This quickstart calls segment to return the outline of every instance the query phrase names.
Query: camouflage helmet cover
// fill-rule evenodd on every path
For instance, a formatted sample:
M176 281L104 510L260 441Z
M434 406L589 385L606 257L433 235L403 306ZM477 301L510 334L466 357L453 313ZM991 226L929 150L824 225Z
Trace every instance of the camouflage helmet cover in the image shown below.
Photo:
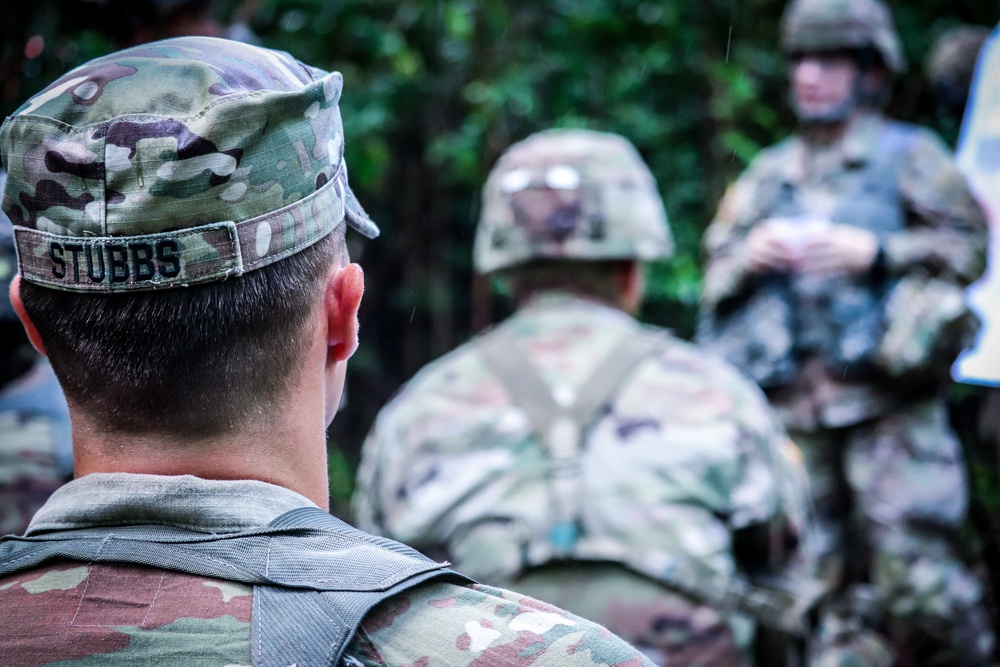
M132 48L91 61L61 77L18 109L0 128L0 152L8 173L2 207L12 220L23 279L61 290L100 292L158 289L226 279L283 259L316 242L345 220L368 238L379 234L348 186L339 107L342 77L306 66L285 53L215 38L183 37Z
M928 54L926 61L927 76L932 85L938 87L950 84L959 86L963 93L967 95L980 52L991 31L987 26L963 24L951 28L940 36L934 43Z
M474 259L478 272L486 273L540 259L606 260L636 258L644 261L671 257L673 245L664 207L652 175L632 144L619 135L579 129L541 131L508 148L491 171L483 189L482 208L475 240Z
M844 49L873 48L880 54L887 68L892 72L901 73L907 68L900 40L888 8L879 0L792 0L785 9L781 24L781 48L787 53Z

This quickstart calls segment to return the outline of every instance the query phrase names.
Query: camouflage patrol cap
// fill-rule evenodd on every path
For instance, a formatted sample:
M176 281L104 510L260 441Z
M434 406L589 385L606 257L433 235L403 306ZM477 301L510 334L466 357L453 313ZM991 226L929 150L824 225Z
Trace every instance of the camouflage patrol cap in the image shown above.
M61 290L92 292L144 291L226 279L277 262L315 243L344 221L371 239L379 233L348 186L339 103L343 77L304 65L287 54L227 40L203 37L184 37L131 48L92 61L64 75L17 110L0 129L0 153L9 173L2 206L14 223L21 275L25 280Z
M650 260L671 257L673 245L664 207L652 175L632 144L619 135L579 129L541 131L508 148L491 171L483 190L482 208L474 246L474 259L478 272L486 273L543 258L585 260L635 259Z
M899 37L888 9L880 0L792 0L785 9L781 24L781 47L785 53L808 51L873 48L880 54L885 65L890 71L898 73L905 71L906 63Z

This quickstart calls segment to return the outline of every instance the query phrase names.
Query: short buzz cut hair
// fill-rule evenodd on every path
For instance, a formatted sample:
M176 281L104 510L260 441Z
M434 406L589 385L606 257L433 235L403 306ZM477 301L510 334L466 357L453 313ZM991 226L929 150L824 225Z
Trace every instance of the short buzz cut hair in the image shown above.
M618 307L622 304L623 294L615 278L638 260L629 258L623 259L588 261L568 259L539 259L503 270L499 274L500 279L507 283L516 301L522 303L539 293L547 291L564 291L596 299Z
M344 223L310 247L276 263L228 280L175 289L117 294L85 294L61 291L21 281L20 294L26 310L38 330L47 353L69 401L102 428L115 433L168 433L187 438L208 438L264 420L274 415L302 366L309 337L307 326L328 273L335 261L347 262Z

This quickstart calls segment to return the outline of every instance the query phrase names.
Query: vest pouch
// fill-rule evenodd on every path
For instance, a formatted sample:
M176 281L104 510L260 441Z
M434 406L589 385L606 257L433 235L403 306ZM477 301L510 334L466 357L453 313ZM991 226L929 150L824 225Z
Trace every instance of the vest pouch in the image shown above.
M706 313L701 319L698 334L698 342L706 349L723 357L764 388L784 386L790 383L796 371L796 365L793 353L793 300L788 276L778 274L756 278L748 288L746 299L734 299L720 304L714 311Z
M823 342L824 360L831 374L840 379L850 381L861 381L870 380L880 375L874 360L876 350L884 334L884 315L886 296L889 291L888 284L881 282L864 284L857 281L847 281L831 291L827 328L828 333Z
M899 280L888 295L884 309L884 333L879 340L873 360L883 372L894 378L907 378L937 382L947 378L952 365L961 351L971 344L980 326L979 318L969 309L962 286L951 281L922 274L911 274Z

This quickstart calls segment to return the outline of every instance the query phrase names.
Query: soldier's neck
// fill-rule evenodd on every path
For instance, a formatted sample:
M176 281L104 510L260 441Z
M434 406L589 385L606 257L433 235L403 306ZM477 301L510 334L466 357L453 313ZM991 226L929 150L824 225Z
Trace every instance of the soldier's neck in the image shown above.
M850 125L861 112L859 108L855 108L849 115L842 120L834 122L801 122L799 126L799 136L808 144L820 147L829 146L838 142L844 137Z
M329 490L327 473L323 373L304 373L275 414L249 425L209 437L193 438L162 432L124 433L101 427L71 403L74 450L74 475L78 477L97 472L117 472L165 475L187 475L216 480L258 480L282 486L302 494L324 509L328 508Z

